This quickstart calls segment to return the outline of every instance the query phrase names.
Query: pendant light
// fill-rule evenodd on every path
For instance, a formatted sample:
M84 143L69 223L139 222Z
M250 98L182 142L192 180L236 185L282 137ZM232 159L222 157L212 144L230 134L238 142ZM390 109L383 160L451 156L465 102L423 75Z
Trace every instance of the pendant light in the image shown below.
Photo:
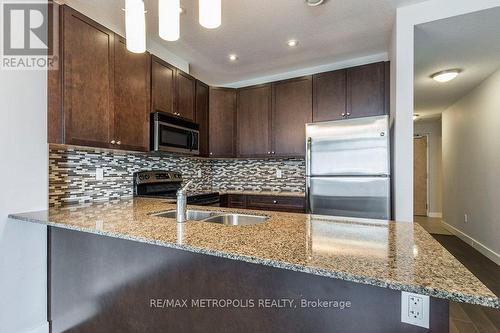
M221 24L221 8L222 10L221 0L199 0L199 23L204 27L208 29L213 29L218 28Z
M146 50L146 36L145 17L144 4L143 0L125 0L125 12L126 34L126 44L127 48L130 52L137 53L144 53Z
M159 0L159 36L163 39L167 41L177 41L180 37L180 0Z

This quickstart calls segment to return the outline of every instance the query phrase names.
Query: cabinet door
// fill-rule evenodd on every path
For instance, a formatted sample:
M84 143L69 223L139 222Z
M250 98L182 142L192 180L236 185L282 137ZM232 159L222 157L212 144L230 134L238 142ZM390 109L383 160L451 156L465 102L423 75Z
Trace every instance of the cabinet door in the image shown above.
M348 117L353 118L382 115L386 114L385 102L385 64L383 62L351 68L347 71L347 90L348 100L347 107Z
M177 69L176 80L176 95L177 115L187 119L193 120L195 119L196 81L193 77Z
M238 156L242 157L265 156L271 155L270 142L271 131L270 124L270 120L272 105L272 86L269 84L260 86L244 88L238 90L237 105L237 148Z
M114 123L113 116L114 59L114 33L65 5L63 12L63 25L64 65L63 100L65 119L65 142L70 144L99 147L108 147L112 139Z
M156 56L152 56L151 63L151 94L152 112L161 111L159 112L175 113L175 79L176 69Z
M126 48L126 43L124 39L117 36L115 38L115 77L114 94L115 98L114 105L115 108L114 117L115 122L114 139L117 143L118 148L130 150L149 151L149 115L150 81L150 57L149 53L137 54L129 52Z
M195 121L199 124L200 128L200 156L208 156L209 152L209 112L209 87L205 84L200 81L196 81L196 102L195 109L196 107Z
M209 107L209 139L210 157L235 157L235 135L236 101L236 93L235 89L215 88L210 88Z
M341 70L314 75L313 78L313 121L316 122L336 120L343 119L346 115L346 80L347 76L345 70Z
M280 156L305 156L305 124L312 122L312 78L308 75L307 77L278 82L273 84L273 104L272 123L273 155Z

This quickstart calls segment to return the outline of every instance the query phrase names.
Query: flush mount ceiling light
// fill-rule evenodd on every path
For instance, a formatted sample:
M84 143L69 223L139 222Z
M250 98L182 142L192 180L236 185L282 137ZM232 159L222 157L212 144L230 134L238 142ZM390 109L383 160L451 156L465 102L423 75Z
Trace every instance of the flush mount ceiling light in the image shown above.
M229 56L229 60L233 62L237 60L238 60L238 56L235 54L230 54Z
M325 1L323 0L306 0L304 1L308 4L307 5L312 7L320 5Z
M431 75L431 78L438 82L443 83L448 82L454 79L460 74L461 70L459 69L449 69L451 70L446 70L435 73Z
M296 47L298 45L298 41L294 39L290 39L292 40L287 41L287 45L290 47Z
M144 4L143 0L126 0L125 5L125 12L126 34L126 44L127 48L130 52L137 53L142 53L146 51L146 34L145 15Z
M419 114L415 114L414 113L413 118L414 121L418 119L420 116Z
M218 28L221 24L221 18L222 14L221 13L222 9L221 0L199 0L199 24L208 29L213 29Z
M163 39L167 41L177 41L180 37L180 12L181 14L180 0L159 0L158 4L159 6L159 36Z

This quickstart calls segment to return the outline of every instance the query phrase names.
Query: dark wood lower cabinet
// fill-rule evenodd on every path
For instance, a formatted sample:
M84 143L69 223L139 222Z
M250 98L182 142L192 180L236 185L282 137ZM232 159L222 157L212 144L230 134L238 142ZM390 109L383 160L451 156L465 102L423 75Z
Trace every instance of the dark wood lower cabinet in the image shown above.
M253 332L339 332L348 333L371 332L402 332L411 333L448 332L448 301L434 298L430 300L430 328L426 329L401 323L401 295L399 291L236 260L82 232L49 227L48 235L49 261L48 272L49 321L52 332L86 333L117 332ZM343 307L331 308L303 306L304 302L319 300L343 302ZM265 300L290 300L298 307L272 307L263 305Z
M274 211L296 213L305 213L305 197L285 196L259 195L229 194L224 194L221 199L221 206L229 208L238 208L256 210Z

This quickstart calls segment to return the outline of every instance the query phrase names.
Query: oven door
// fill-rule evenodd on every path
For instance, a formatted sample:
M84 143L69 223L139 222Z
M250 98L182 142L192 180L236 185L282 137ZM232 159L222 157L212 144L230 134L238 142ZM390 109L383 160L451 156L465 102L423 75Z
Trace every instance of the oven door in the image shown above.
M195 130L171 124L159 121L156 121L154 131L154 150L159 151L178 153L192 154L199 155L199 132Z

